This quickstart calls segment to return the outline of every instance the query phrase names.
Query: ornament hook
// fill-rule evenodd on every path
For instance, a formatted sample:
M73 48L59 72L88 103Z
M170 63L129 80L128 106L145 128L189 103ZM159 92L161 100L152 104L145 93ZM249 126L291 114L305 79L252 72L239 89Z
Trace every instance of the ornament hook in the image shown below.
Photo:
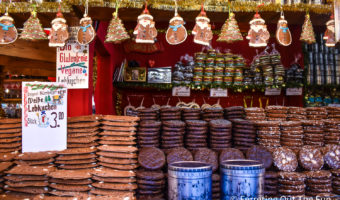
M118 0L116 0L116 5L115 6L116 8L114 13L113 14L114 17L118 17L118 10L120 5L120 1Z
M175 16L179 15L178 14L178 7L177 0L174 0L175 4Z
M88 0L86 0L85 3L85 10L84 17L87 17L88 13Z

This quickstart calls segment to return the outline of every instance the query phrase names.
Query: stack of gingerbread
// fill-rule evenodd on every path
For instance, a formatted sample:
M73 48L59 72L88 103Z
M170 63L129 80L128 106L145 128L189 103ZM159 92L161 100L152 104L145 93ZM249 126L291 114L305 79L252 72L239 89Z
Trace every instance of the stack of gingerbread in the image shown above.
M217 150L219 150L233 146L232 145L232 124L230 121L223 119L218 119L216 120L212 120L209 122L210 136L210 142L209 144L211 149L219 151Z
M45 166L46 167L52 165L53 167L55 159L54 158L56 157L56 153L54 152L27 152L19 154L15 157L15 161L14 162L19 165L41 166Z
M334 193L338 195L340 195L340 169L334 169L336 170L331 170L332 176L333 174L333 179L331 180L333 180L332 184L333 192Z
M142 148L143 147L159 147L160 145L160 137L161 123L160 121L150 120L142 120L144 121L140 121L137 133L137 136L138 146Z
M266 171L264 175L264 196L267 197L276 197L278 194L278 172L274 171Z
M268 106L265 108L266 116L268 121L285 121L287 120L287 116L288 108L283 106Z
M162 150L154 147L145 147L140 150L138 157L138 162L141 167L137 172L137 180L138 188L137 195L138 199L161 199L165 198L164 196L165 180L165 176L162 170L160 170L164 167L166 159L165 155Z
M232 128L233 138L233 146L238 149L244 152L247 151L248 148L253 145L256 144L256 130L253 122L249 120L241 119L233 119L232 121L231 119L233 130Z
M56 170L55 167L50 166L48 167L35 166L23 165L17 165L12 168L6 172L5 180L6 179L4 188L5 190L26 195L26 198L30 198L34 195L45 194L49 192L49 184L47 175L51 172Z
M327 119L327 111L325 107L307 107L306 110L306 115L308 120L318 120Z
M325 145L329 144L340 145L340 121L338 120L324 120L324 140Z
M152 108L142 108L144 109L139 109L138 112L138 117L139 117L141 121L146 120L157 120L158 118L158 114L159 110Z
M247 108L243 109L245 110L245 119L254 121L261 120L266 120L266 116L265 111L263 108L253 107L249 107L251 108Z
M4 172L10 168L13 164L12 162L7 162L3 161L1 162L0 163L0 193L1 193L5 192L3 190L5 182L4 175L5 177L5 173Z
M87 169L88 170L58 170L51 172L48 174L49 178L49 186L51 189L50 194L57 196L73 197L77 197L81 194L86 195L88 191L90 191L92 187L91 185L92 183L91 176L91 170Z
M324 144L324 130L323 128L324 124L322 120L303 120L302 123L304 131L304 145L320 146L321 148Z
M88 147L86 148L72 148L57 152L57 156L58 155L55 159L55 163L59 169L72 170L76 170L89 169L93 168L97 166L96 154L94 153L97 151L96 147Z
M304 144L303 140L304 134L304 133L301 121L286 121L280 123L281 132L280 143L281 141L281 146L286 146L293 150L294 152L298 153L301 148Z
M306 120L307 118L305 108L301 107L288 107L288 111L287 118L288 121L295 121Z
M117 199L135 199L135 189L137 188L136 179L136 173L131 170L117 170L104 167L99 167L91 171L92 176L92 180L97 182L92 184L92 188L90 192L95 195L105 196L106 199L113 199L113 197Z
M161 136L162 140L161 141L161 148L165 150L168 150L172 148L179 147L183 147L184 145L185 124L183 121L177 120L170 120L166 121L162 121L162 132Z
M103 115L105 116L102 116L101 126L102 132L99 133L100 137L98 143L104 145L121 145L125 146L136 145L136 136L135 138L139 117L127 116Z
M226 108L224 110L224 118L228 120L237 119L243 119L244 117L244 108L241 106L234 106Z
M203 109L202 118L204 120L209 122L209 121L217 119L224 119L224 117L223 108L217 107L209 107L211 108L207 108Z
M161 121L174 120L181 120L181 109L177 107L162 107L160 110L160 117Z
M90 115L88 116L70 117L66 120L68 120L67 129L68 134L67 135L67 147L70 148L82 148L93 147L97 145L96 141L98 138L99 128L100 122L100 116L94 115Z
M0 153L2 153L20 151L22 143L21 142L22 131L21 127L22 127L21 123L21 119L12 119L2 118L4 119L0 119Z
M200 120L201 118L201 109L199 108L183 108L182 111L182 120L186 121L187 120Z
M271 150L273 150L277 147L281 146L280 141L280 133L281 135L280 129L280 125L279 127L280 122L278 121L256 121L255 124L257 129L258 143L260 145L266 147Z
M306 176L306 196L315 197L320 195L318 194L328 193L332 193L332 173L329 171L323 170L319 170L317 171L311 171L305 172Z
M340 155L340 146L338 145L328 145L323 149L325 150L324 155L324 160L328 167L329 168L331 169L332 177L332 183L333 193L340 195L340 159L339 161ZM326 183L329 184L329 182Z
M327 112L328 116L328 120L329 119L339 120L340 118L340 108L338 107L326 107Z
M305 170L305 171L309 171L307 173L312 171L314 172L318 172L322 168L324 164L324 160L323 156L321 152L318 148L311 146L304 146L299 152L298 156L299 166ZM307 186L309 185L310 187L306 189L309 191L313 191L314 185L318 185L314 183L313 184L310 180L308 184L308 178L307 181ZM318 187L322 187L324 186L320 186ZM332 186L330 185L329 185L330 187Z
M198 148L207 147L208 127L208 122L201 120L187 120L186 123L185 145L189 150L193 150Z

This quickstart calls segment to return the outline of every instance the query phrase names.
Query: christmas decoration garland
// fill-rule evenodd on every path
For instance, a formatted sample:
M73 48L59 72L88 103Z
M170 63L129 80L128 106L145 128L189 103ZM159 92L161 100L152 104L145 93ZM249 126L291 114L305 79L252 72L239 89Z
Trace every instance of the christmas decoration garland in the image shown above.
M332 12L332 5L301 4L295 4L293 5L283 5L282 8L283 11L294 12L304 12L308 9L310 13L323 14L328 14ZM211 12L228 12L228 6L227 1L215 0L210 0L205 3L205 10ZM247 2L230 2L234 12L255 12L258 2L252 1ZM162 10L175 10L174 0L149 0L150 8ZM200 10L201 0L188 0L186 1L178 1L178 9L182 11L196 11ZM57 13L59 5L59 2L43 2L38 6L37 12L50 13ZM11 6L8 13L25 13L30 12L30 3L26 2L15 2L15 6ZM62 2L62 8L61 12L68 13L72 11L72 5L84 5L86 0L66 0ZM145 0L121 0L120 7L125 8L143 8ZM115 8L116 0L102 1L104 0L89 0L89 6L94 7L106 7ZM277 4L269 3L261 7L261 12L276 12L280 10L281 5ZM8 3L2 2L0 5L0 12L4 13Z

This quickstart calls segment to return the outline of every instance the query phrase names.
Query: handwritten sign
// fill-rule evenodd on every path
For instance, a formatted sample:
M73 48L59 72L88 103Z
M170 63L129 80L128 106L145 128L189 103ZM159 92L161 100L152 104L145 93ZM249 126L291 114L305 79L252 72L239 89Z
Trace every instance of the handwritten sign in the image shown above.
M173 87L172 90L172 96L177 96L188 97L190 96L190 92L191 92L190 88L185 86L180 86L178 87Z
M75 35L76 35L75 31L75 27L70 27L70 38L64 47L57 48L57 82L61 83L65 83L69 89L84 89L89 87L89 45L81 45L76 42Z
M65 85L66 84L46 82L22 82L22 151L25 152L53 151L66 149L67 141L67 89Z
M287 88L286 91L286 95L289 96L301 96L302 94L302 88Z
M217 88L211 88L210 91L210 97L228 97L228 91L227 89Z
M281 88L266 88L265 93L266 96L277 96L281 94Z

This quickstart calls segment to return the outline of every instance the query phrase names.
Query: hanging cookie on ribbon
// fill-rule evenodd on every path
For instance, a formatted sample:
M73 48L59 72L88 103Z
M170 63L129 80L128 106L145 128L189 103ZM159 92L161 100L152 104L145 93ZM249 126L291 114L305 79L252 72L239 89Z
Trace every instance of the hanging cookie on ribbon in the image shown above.
M105 42L111 42L115 44L118 44L130 38L130 37L125 28L124 25L121 20L118 16L119 2L119 0L117 0L116 3L116 11L113 13L113 17L110 23L108 28Z
M169 24L169 28L167 29L166 36L166 40L169 44L173 45L177 45L180 44L186 40L187 36L187 31L184 25L185 25L185 23L182 17L178 14L177 10L178 10L177 4L177 0L175 0L175 13L174 17L170 19Z
M80 25L78 30L77 33L77 41L80 45L84 45L88 44L93 41L93 40L96 35L96 33L92 25L92 20L88 15L88 0L86 0L85 8L85 12L83 17L80 21Z
M49 41L49 46L52 47L64 47L66 42L69 38L68 26L66 22L66 20L61 12L61 2L59 2L59 7L58 12L55 19L52 20L51 24L52 26L50 34L48 37Z
M18 36L18 33L16 28L14 24L14 20L8 13L8 8L11 3L10 1L10 4L6 7L6 11L4 15L0 17L0 44L9 44L15 42Z
M45 33L41 23L40 22L39 18L37 17L36 6L37 5L33 4L33 10L31 13L31 15L24 24L24 26L19 38L19 39L30 40L34 41L47 39L47 34Z
M300 40L307 43L307 44L311 44L316 42L315 36L311 20L310 21L310 16L308 12L306 14L304 23L302 27L302 32L300 38Z
M155 22L153 21L153 17L149 12L147 8L147 0L145 3L145 8L141 15L138 16L137 20L137 24L134 30L133 34L135 35L136 39L136 43L149 43L153 44L154 43L157 36L157 30L155 27Z
M211 41L213 37L213 34L211 29L210 20L207 16L205 11L204 10L204 5L202 2L201 10L200 14L195 18L196 23L192 32L192 33L194 36L194 43L209 46Z
M329 21L327 21L326 26L327 28L324 34L324 35L323 39L326 40L325 45L328 47L334 47L336 45L335 32L335 24L334 15L332 14Z
M281 15L277 25L276 35L276 39L279 44L283 46L289 46L292 42L292 38L291 33L288 27L288 23L284 16L283 12L281 12Z
M265 23L265 20L261 18L260 14L258 12L258 7L262 5L258 5L256 13L253 18L249 23L250 25L250 29L246 38L249 40L249 46L252 47L263 47L267 46L268 41L270 37L270 33L268 32L267 27Z

